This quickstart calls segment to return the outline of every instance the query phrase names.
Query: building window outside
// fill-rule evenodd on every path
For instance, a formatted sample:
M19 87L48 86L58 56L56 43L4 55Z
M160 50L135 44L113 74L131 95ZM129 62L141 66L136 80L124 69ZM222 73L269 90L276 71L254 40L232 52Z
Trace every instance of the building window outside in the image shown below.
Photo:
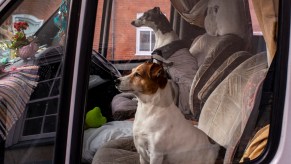
M136 55L151 55L152 50L153 51L155 43L155 37L154 33L152 29L148 27L138 27L136 31ZM137 18L141 17L143 13L138 13L137 16Z
M57 60L57 61L50 62L46 61L42 64L38 64L40 67L38 71L39 79L37 87L34 90L30 97L30 101L26 104L26 108L23 117L17 121L15 128L10 131L7 138L11 138L6 141L6 146L10 146L19 142L20 141L24 141L40 139L49 138L55 137L57 124L58 113L59 93L59 89L61 77L61 61ZM52 50L51 49L50 53L56 55L62 52L60 48L56 48Z
M55 136L57 119L58 114L59 92L59 87L61 78L60 75L60 70L61 66L60 62L55 62L49 63L49 62L39 68L39 76L40 76L38 84L31 96L30 101L27 103L25 116L23 120L20 141L29 140L37 138L42 138L53 137Z

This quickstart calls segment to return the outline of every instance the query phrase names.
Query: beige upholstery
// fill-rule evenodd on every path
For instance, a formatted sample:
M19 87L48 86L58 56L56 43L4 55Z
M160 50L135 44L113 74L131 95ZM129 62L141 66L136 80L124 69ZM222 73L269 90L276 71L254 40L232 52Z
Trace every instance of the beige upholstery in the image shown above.
M202 102L206 102L207 99L212 92L223 79L229 74L239 65L244 61L250 57L253 56L249 53L244 51L240 51L233 54L225 60L221 66L212 74L208 81L204 83L203 87L201 89L198 94L198 99Z
M203 131L216 142L227 149L226 154L226 160L231 160L230 156L232 155L239 140L242 134L247 122L250 114L253 110L257 110L259 103L260 98L261 86L266 74L268 66L266 53L260 53L248 59L240 65L221 82L217 87L211 94L207 100L202 110L199 120L198 128Z
M193 55L197 60L199 68L192 82L189 99L190 109L193 114L195 119L198 119L201 108L201 103L198 98L198 94L205 85L214 72L226 61L228 57L241 50L243 50L243 40L239 37L235 35L213 36L205 34L197 38L193 46L195 49L192 50ZM217 79L217 83L221 82L224 79Z
M206 95L204 95L204 102L208 96L222 80L226 77L226 73L230 73L235 67L226 64L227 69L221 77L210 83L216 84L208 88L205 84L209 84L208 80L212 75L230 56L239 51L247 51L250 46L250 42L252 34L252 30L250 22L250 17L248 8L243 7L248 5L248 1L242 0L209 0L207 4L207 12L204 23L206 31L206 33L196 38L192 44L189 51L197 60L199 68L192 82L189 99L190 110L192 111L194 119L195 120L199 119L200 112L203 106L203 102L198 97L199 91L203 88ZM237 60L237 62L243 62L246 58L241 60ZM240 64L236 62L236 66Z

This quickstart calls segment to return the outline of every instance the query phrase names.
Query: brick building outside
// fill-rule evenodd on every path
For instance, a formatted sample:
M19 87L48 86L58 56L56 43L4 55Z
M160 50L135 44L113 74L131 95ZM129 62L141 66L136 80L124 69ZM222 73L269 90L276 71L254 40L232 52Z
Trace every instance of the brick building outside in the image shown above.
M146 11L154 7L160 7L161 10L169 19L170 15L170 0L149 0L145 2L144 0L134 0L136 1L128 0L113 0L113 1L110 25L109 40L107 58L110 60L121 60L140 59L149 57L142 54L136 55L136 43L137 39L136 35L137 29L131 25L131 21L137 18L137 15ZM99 0L96 22L94 38L93 49L98 50L99 46L100 27L102 18L102 14L103 0Z
M122 60L143 59L149 57L149 53L138 52L138 43L142 39L137 36L141 34L139 34L137 28L131 25L131 21L137 18L138 15L154 7L160 7L161 11L167 16L168 20L170 16L170 6L171 8L170 0L137 0L133 1L129 0L112 0L112 9L110 23L110 28L108 42L107 59L112 60ZM62 0L56 0L54 1L50 0L45 3L41 0L25 0L22 5L21 9L16 9L15 13L33 15L37 16L38 19L46 21L51 15L52 11L57 10L57 7L61 4ZM96 17L96 21L95 30L94 34L87 34L90 35L94 35L93 49L98 51L99 47L100 31L101 22L102 18L103 4L105 0L99 0L97 13ZM256 17L254 15L254 11L252 7L252 2L249 0L251 6L250 10L252 17L253 30L255 34L261 35L260 32ZM12 24L11 21L13 19L7 19L6 25ZM32 7L34 6L42 6L40 7ZM35 10L30 10L32 8Z

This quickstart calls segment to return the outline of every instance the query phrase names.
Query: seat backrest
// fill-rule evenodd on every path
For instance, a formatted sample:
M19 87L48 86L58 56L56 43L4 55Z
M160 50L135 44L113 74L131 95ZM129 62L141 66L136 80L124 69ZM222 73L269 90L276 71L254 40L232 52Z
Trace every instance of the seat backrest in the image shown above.
M224 61L220 67L216 70L215 71L208 80L208 81L205 82L203 86L198 93L198 98L200 101L200 103L205 103L209 96L212 92L226 76L230 74L235 68L250 57L252 56L251 54L245 51L240 51L233 54ZM203 104L199 105L203 107Z
M198 69L191 86L189 100L190 108L196 120L198 119L201 111L203 102L199 99L198 95L203 87L205 93L209 93L204 96L204 102L208 96L219 83L226 77L226 73L230 73L234 68L247 58L236 59L235 65L231 65L225 64L226 68L221 67L225 61L230 61L234 59L227 59L238 51L247 51L249 46L251 35L252 37L252 28L250 25L250 15L245 13L249 12L247 7L241 7L249 4L244 0L209 0L207 6L207 14L205 18L204 24L206 31L206 33L196 38L192 44L189 51L197 60L199 69ZM221 78L216 78L215 81L211 81L213 87L206 87L205 84L211 82L208 82L214 73L217 69L227 69L222 76L220 75Z
M266 53L260 53L253 56L241 64L226 77L216 88L210 95L202 109L199 120L198 128L205 132L209 137L222 146L226 148L228 154L233 154L235 147L239 140L249 119L249 117L253 110L258 110L259 102L261 95L261 87L268 69L267 61L267 57Z
M202 107L201 102L198 97L198 94L204 86L204 90L205 89L209 89L208 92L212 92L214 88L210 89L210 88L205 87L205 85L210 78L219 67L226 61L230 61L229 57L233 55L237 52L243 50L243 40L239 37L235 35L231 35L217 36L213 36L206 34L197 39L195 44L204 45L202 50L197 47L195 50L196 54L207 54L206 57L201 55L197 57L197 60L199 68L192 82L189 99L190 108L195 118L198 118L200 111ZM234 68L226 64L228 70L227 73L231 72ZM220 78L221 79L216 79L215 83L219 83L224 79ZM207 44L212 46L205 48ZM244 60L237 60L238 62L242 62ZM236 66L239 64L241 63L237 63ZM221 76L224 77L226 76Z

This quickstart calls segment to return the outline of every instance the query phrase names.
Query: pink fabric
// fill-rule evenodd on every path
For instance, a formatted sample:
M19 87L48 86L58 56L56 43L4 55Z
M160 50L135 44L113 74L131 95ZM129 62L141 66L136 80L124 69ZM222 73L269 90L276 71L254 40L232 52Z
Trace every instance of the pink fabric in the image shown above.
M16 121L20 118L25 108L26 104L29 100L32 93L37 84L38 77L37 73L38 69L38 66L23 66L18 68L14 68L4 76L0 77L0 136L5 139L8 132Z
M35 54L38 49L38 47L36 43L31 43L28 45L24 46L18 50L18 56L22 58L22 59L26 59L30 57L34 57Z

